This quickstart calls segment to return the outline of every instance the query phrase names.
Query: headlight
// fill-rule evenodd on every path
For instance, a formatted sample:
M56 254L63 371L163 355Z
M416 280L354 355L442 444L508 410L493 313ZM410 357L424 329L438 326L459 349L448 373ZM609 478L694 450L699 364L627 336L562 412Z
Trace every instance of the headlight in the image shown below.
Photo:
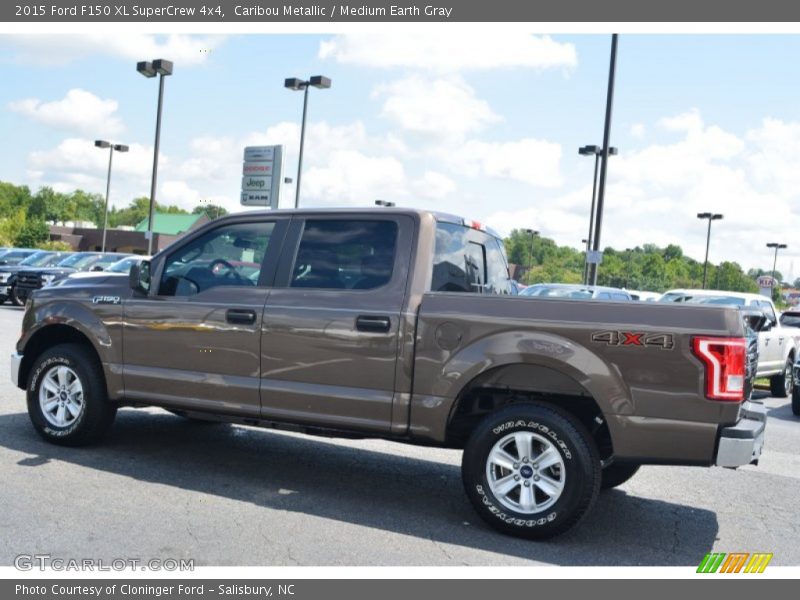
M0 283L5 283L9 274L7 273L0 273Z
M56 278L56 274L46 274L42 275L42 280L45 285L47 285L51 283Z

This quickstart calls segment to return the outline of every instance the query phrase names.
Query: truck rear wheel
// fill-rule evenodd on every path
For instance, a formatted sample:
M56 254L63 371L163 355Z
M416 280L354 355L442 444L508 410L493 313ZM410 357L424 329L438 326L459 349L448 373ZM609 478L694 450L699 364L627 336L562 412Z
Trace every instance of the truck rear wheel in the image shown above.
M786 362L784 369L781 373L770 378L770 391L772 396L778 398L785 398L792 395L793 387L793 376L792 372L793 368L793 361L791 357L789 357Z
M614 488L626 482L634 476L640 468L641 465L629 463L620 463L614 462L602 470L602 477L601 488L602 490Z
M36 358L29 377L27 389L27 404L30 419L35 429L45 440L59 445L80 446L96 442L104 435L113 422L117 409L116 405L108 401L102 369L96 358L83 346L76 344L61 344L49 349Z
M521 403L510 405L486 417L474 430L465 447L462 462L462 477L467 495L480 516L488 523L504 533L530 539L546 539L562 533L578 523L593 505L599 492L601 480L600 458L591 436L581 423L571 415L552 406L539 403Z

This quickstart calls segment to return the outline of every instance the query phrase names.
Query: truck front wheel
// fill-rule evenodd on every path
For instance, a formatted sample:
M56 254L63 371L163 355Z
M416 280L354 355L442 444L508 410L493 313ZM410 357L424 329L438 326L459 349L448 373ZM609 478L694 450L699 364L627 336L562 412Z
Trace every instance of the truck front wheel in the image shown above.
M504 533L531 539L546 539L564 532L579 522L596 500L601 484L600 458L591 436L581 423L570 414L549 405L538 403L521 403L510 405L486 417L474 430L465 447L462 462L462 477L467 495L480 516L488 523Z
M44 352L36 358L29 376L27 390L27 404L30 419L35 429L45 440L60 445L81 446L97 442L110 427L116 414L116 405L108 401L101 367L96 358L83 346L76 344L60 344Z
M784 369L781 373L770 378L770 391L772 396L778 398L786 398L792 394L793 384L793 361L791 357L788 357Z

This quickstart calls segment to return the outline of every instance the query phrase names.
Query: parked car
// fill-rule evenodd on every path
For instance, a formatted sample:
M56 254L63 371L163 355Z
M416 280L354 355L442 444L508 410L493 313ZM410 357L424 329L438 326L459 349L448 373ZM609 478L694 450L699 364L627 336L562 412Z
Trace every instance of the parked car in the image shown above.
M0 304L10 299L13 305L21 306L25 303L20 301L13 292L13 275L21 270L36 267L52 267L72 254L71 252L46 251L39 251L30 255L19 263L15 265L6 265L0 266Z
M662 294L656 292L642 291L632 290L628 290L628 291L634 301L644 301L648 302L657 301L661 298Z
M735 307L761 310L766 315L766 320L759 331L759 355L757 377L770 378L770 391L773 396L784 398L790 396L793 390L793 366L800 347L800 329L783 325L777 315L777 311L771 298L758 294L712 290L681 290L681 299L674 301L692 304L735 306ZM666 292L665 296L673 292Z
M129 275L132 266L138 264L143 260L148 260L152 257L137 255L131 255L123 258L102 269L100 273L95 269L88 271L80 271L71 273L65 277L53 282L49 285L67 285L78 280L82 280L101 277L106 275L123 276Z
M330 436L375 437L401 442L464 449L461 472L466 495L481 518L504 533L540 540L569 530L591 509L601 489L622 485L645 463L737 467L759 461L767 418L764 405L744 401L746 370L745 326L739 312L723 305L659 306L648 303L583 302L535 296L522 300L507 295L508 267L501 240L476 222L426 211L383 209L293 210L229 215L193 230L151 259L133 267L128 278L106 276L104 282L42 288L27 302L21 335L10 361L12 382L26 393L30 420L37 433L51 443L77 446L99 441L112 425L118 407L157 405L188 418L240 423ZM257 278L240 274L235 263L257 263Z
M780 324L785 327L800 327L800 310L793 308L794 309L789 309L782 312L779 318Z
M528 287L521 291L519 295L524 296L546 297L566 299L584 299L601 300L624 301L629 301L633 300L629 292L618 288L598 286L587 286L576 284L549 284L535 284Z
M8 249L0 254L0 266L14 265L18 264L27 257L39 251L35 249L29 249L11 248L13 249Z
M71 274L80 271L100 271L128 255L120 253L81 252L76 253L62 261L53 267L45 268L35 268L21 270L16 274L12 289L17 298L24 303L32 292Z

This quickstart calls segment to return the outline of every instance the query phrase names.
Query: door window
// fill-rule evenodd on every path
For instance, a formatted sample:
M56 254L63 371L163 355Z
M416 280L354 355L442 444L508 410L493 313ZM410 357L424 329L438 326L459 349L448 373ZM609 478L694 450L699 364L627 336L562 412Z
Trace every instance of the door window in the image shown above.
M435 252L431 287L431 291L483 293L486 284L486 259L484 246L467 238L471 230L459 225L447 223L440 223L437 227Z
M370 290L386 285L392 278L398 227L396 222L387 220L340 220L336 219L316 220L306 220L292 271L290 287L298 288Z
M265 253L275 225L274 221L225 225L212 230L181 247L167 258L163 272L159 289L159 296L190 296L218 286L254 286L258 285Z

